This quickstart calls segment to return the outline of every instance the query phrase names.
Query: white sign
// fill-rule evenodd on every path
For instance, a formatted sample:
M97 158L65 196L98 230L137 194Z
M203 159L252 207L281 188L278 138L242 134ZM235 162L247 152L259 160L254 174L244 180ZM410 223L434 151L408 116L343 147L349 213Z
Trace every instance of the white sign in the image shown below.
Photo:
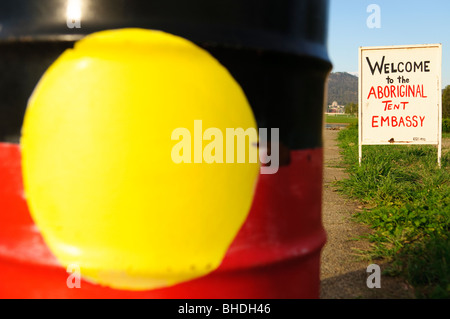
M393 144L429 144L438 145L438 159L440 163L441 131L441 63L442 49L441 44L432 44L430 45L396 46L378 47L360 47L359 52L359 156L361 162L362 145Z

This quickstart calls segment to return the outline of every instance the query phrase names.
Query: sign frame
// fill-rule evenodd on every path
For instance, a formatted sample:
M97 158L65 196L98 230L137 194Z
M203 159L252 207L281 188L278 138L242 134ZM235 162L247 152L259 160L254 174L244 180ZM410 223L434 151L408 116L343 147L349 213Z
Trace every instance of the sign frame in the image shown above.
M359 47L358 62L358 68L359 72L358 81L358 100L359 104L358 111L358 142L359 164L361 166L362 156L362 145L391 145L408 144L437 145L437 162L439 167L441 167L442 141L442 70L442 46L441 42L436 44L399 45L385 46L377 46ZM437 103L437 117L436 121L438 126L436 140L431 142L422 140L412 141L397 141L393 138L389 140L383 141L368 142L363 140L363 123L364 109L363 105L364 99L363 92L364 78L363 65L364 51L384 51L388 56L389 50L407 50L422 49L426 48L434 48L438 50L436 54L437 58L437 81L436 85ZM372 76L374 72L372 70Z

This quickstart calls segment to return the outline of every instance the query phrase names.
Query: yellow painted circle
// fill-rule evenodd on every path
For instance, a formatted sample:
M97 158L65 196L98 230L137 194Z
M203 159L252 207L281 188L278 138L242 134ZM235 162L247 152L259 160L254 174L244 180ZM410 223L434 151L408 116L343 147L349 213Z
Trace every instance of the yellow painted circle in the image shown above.
M248 215L259 170L259 163L175 163L172 157L173 147L179 142L171 138L174 129L185 128L192 134L192 153L194 145L194 120L202 120L203 131L210 127L218 128L225 134L227 128L257 128L251 109L241 88L224 67L208 53L185 39L159 31L136 29L123 29L97 32L76 43L74 48L64 52L43 76L31 97L26 111L21 140L25 193L32 216L50 248L64 266L75 264L80 266L82 277L97 283L115 288L139 290L168 286L207 274L219 266L228 248ZM211 141L202 141L204 147Z

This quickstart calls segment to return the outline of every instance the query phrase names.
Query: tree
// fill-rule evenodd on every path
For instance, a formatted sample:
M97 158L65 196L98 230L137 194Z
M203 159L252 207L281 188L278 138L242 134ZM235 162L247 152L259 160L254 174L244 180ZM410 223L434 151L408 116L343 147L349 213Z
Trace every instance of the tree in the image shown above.
M355 115L358 113L358 105L352 102L345 105L345 109L344 110L346 114L350 114Z
M447 85L443 91L442 96L442 114L443 118L450 118L450 85Z

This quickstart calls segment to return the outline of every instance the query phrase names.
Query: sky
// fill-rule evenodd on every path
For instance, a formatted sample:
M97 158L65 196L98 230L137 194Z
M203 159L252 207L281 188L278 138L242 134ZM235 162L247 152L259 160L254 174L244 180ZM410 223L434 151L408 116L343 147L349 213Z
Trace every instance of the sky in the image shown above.
M333 67L332 72L345 72L357 74L358 70L358 47L365 46L405 45L442 43L442 88L450 84L450 1L446 0L336 0L330 0L328 30L328 51ZM369 28L366 21L374 12L367 12L367 7L372 4L376 4L380 9L380 28Z

